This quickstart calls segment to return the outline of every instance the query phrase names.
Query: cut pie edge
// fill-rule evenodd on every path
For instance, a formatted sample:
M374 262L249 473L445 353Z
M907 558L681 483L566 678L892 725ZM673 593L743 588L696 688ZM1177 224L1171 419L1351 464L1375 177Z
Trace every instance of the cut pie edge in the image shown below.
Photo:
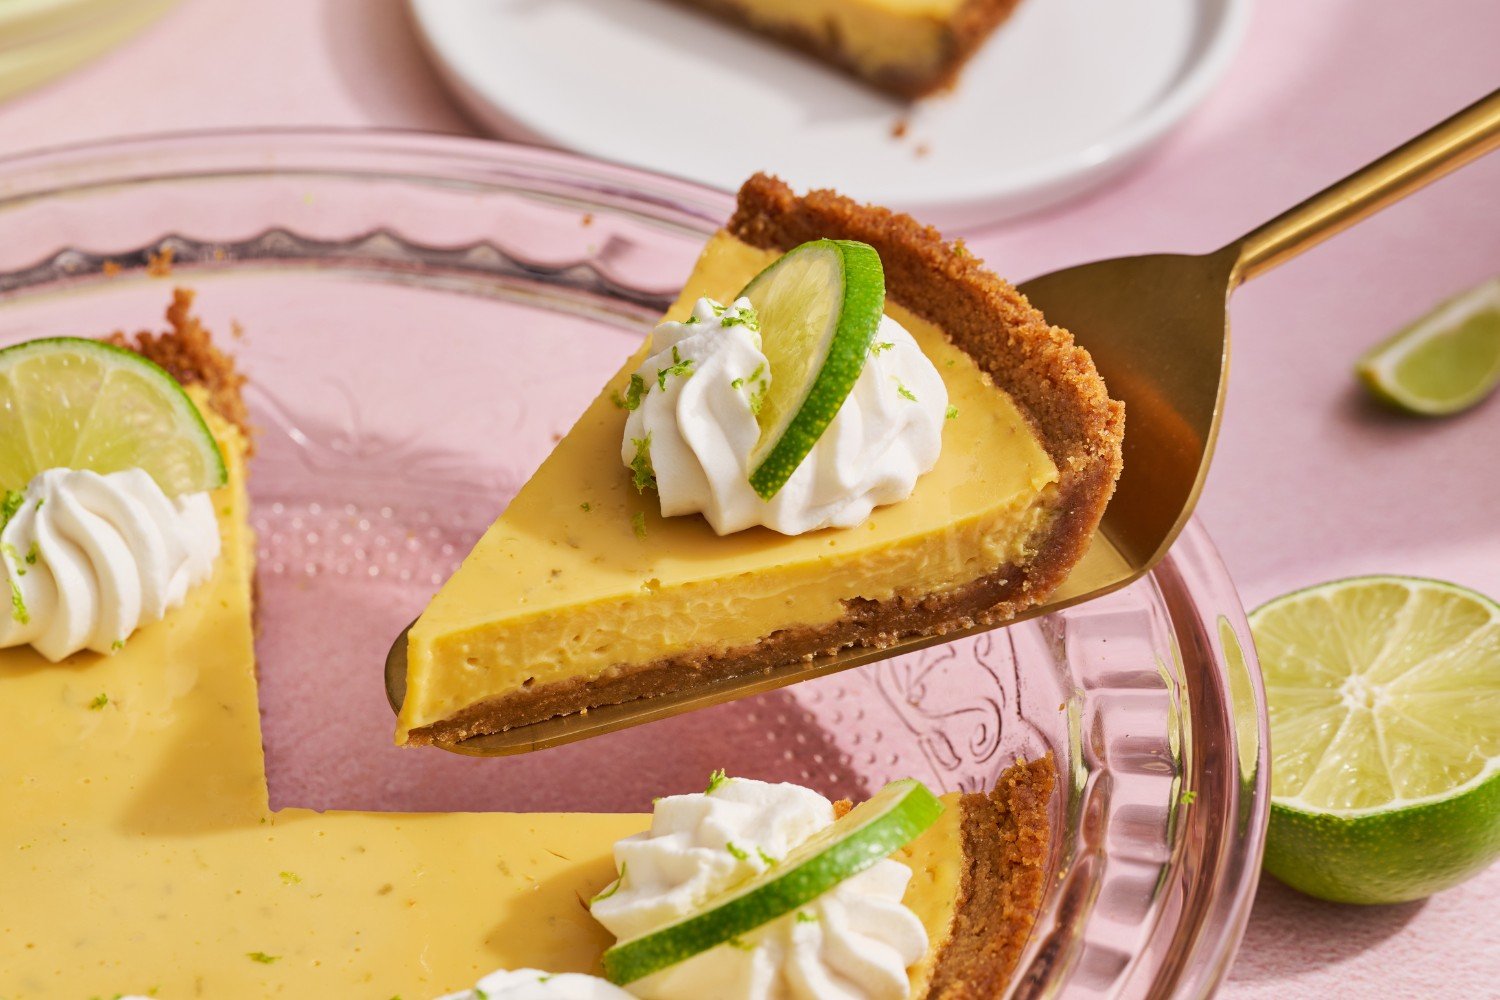
M925 996L929 1000L965 1000L1002 995L1028 943L1045 895L1052 840L1050 806L1058 775L1050 753L1034 761L1018 760L1004 771L990 793L969 793L960 797L963 867L950 937L938 947Z

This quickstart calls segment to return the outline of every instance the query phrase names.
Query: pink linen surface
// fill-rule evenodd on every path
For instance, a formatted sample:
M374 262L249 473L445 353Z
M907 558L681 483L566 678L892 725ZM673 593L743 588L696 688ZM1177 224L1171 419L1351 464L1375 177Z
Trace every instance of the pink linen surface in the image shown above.
M1442 577L1500 595L1500 448L1500 399L1455 420L1421 423L1370 406L1349 375L1360 351L1439 299L1500 272L1500 155L1481 162L1240 291L1234 301L1234 370L1220 451L1199 508L1250 606L1294 587L1355 573L1394 572ZM969 236L970 245L1002 273L1019 278L1085 259L1134 251L1210 250L1500 84L1500 5L1491 0L1444 0L1420 5L1393 0L1266 0L1255 9L1246 43L1214 97L1140 167L1105 190L1063 209ZM148 32L68 78L0 106L0 153L118 134L245 124L374 125L467 133L474 130L450 104L420 54L397 0L189 0ZM1499 866L1463 886L1422 903L1356 909L1319 903L1265 878L1239 958L1220 995L1229 999L1500 996Z

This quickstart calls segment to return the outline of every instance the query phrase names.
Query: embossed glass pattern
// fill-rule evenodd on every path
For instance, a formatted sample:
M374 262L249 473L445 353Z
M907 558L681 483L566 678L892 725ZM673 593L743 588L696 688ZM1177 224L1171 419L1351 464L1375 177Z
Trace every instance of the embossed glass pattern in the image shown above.
M259 436L251 487L259 550L259 650L267 764L274 805L387 809L646 809L653 794L698 788L710 769L808 783L831 795L860 797L891 778L913 775L945 790L987 788L1015 757L1055 753L1062 773L1050 883L1041 918L1011 992L1014 997L1201 997L1222 977L1241 935L1256 878L1266 815L1264 699L1239 601L1202 528L1192 524L1162 567L1135 587L1059 614L743 701L528 757L489 761L394 748L381 682L383 652L676 293L706 235L728 214L730 197L689 184L543 151L466 140L396 134L287 131L164 137L52 151L0 161L0 342L155 325L170 288L145 267L170 249L175 282L198 289L200 312L242 361Z

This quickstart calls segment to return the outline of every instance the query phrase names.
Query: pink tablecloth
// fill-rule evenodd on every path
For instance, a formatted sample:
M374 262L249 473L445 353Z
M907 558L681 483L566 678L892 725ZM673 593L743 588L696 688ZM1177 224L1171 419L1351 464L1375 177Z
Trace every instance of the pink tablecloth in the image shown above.
M1367 404L1349 377L1350 363L1364 347L1437 299L1500 272L1500 155L1470 168L1238 293L1234 304L1235 370L1220 452L1200 509L1250 605L1298 585L1359 572L1387 571L1440 576L1500 595L1500 462L1500 400L1456 420L1429 424L1388 416ZM1210 249L1500 84L1500 5L1493 0L1264 0L1254 15L1249 39L1216 96L1140 170L1082 204L973 237L970 244L1006 274L1020 277L1089 258L1133 251ZM190 0L147 34L62 82L0 106L0 152L130 132L251 124L374 125L469 132L422 62L396 0ZM1230 999L1500 996L1499 868L1426 902L1366 910L1321 904L1265 879L1240 956L1221 995Z

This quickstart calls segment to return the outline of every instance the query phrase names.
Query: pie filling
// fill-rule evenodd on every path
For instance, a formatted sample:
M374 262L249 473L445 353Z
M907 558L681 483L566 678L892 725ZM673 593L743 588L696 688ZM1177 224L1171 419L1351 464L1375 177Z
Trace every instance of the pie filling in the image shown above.
M720 538L700 516L661 518L651 493L639 494L615 461L626 413L614 401L639 361L629 360L436 597L409 635L407 692L396 739L512 692L540 698L550 685L599 679L683 655L710 657L745 650L776 631L827 626L844 618L850 601L917 600L956 589L1009 566L1024 566L1050 514L1059 471L1016 404L934 325L888 301L888 312L911 332L945 380L952 409L941 457L907 501L877 509L863 525L787 537L758 527ZM778 254L720 234L711 241L668 319L682 319L702 295L726 301Z

